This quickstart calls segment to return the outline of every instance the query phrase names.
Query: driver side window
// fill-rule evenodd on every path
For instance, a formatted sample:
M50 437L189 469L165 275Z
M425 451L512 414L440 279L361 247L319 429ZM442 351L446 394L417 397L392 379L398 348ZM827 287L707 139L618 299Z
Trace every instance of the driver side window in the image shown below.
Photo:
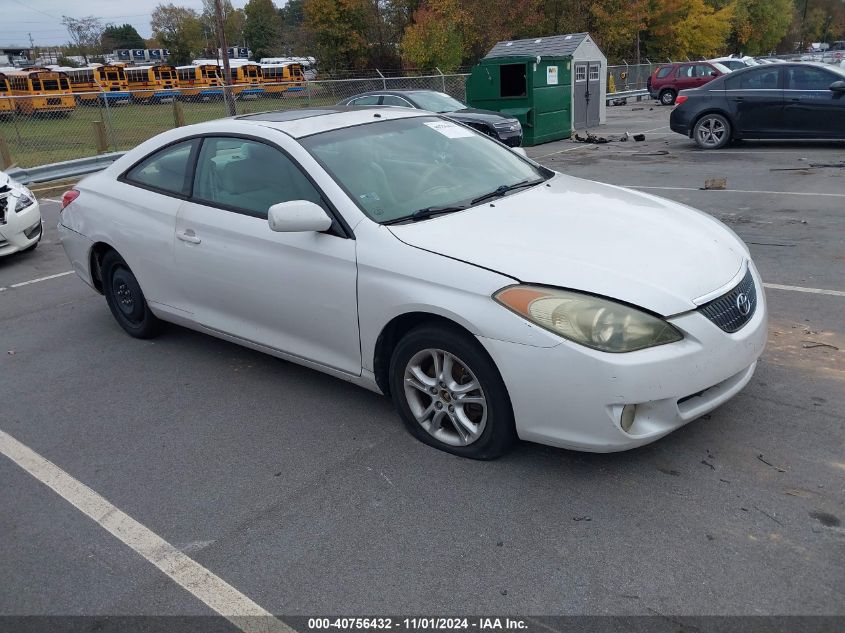
M318 191L289 157L275 147L261 142L233 137L209 137L204 139L197 163L193 196L198 202L229 209L259 218L267 218L269 207L277 203L295 200L308 200L326 208Z

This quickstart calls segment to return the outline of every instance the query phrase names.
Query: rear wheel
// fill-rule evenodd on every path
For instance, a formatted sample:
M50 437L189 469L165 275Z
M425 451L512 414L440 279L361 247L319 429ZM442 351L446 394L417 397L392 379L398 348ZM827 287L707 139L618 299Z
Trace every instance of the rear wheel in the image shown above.
M162 323L151 311L136 278L123 259L114 251L109 251L103 258L101 266L103 285L103 290L107 303L114 317L123 329L131 336L143 339L153 337L159 333Z
M674 90L669 89L665 89L659 93L659 101L664 105L669 106L674 104L677 94Z
M466 334L455 329L438 326L422 326L407 334L395 348L390 365L390 387L393 401L409 431L420 441L447 452L475 459L492 459L505 453L516 439L512 410L505 386L494 363L479 343Z
M724 116L715 113L705 115L698 120L693 129L693 137L697 145L703 149L718 149L727 145L731 139L731 126L728 120Z

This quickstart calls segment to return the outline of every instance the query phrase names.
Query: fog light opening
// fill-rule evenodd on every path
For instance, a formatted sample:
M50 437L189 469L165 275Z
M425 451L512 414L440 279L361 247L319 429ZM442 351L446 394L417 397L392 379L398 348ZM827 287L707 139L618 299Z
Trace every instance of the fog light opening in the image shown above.
M636 405L629 404L624 406L621 414L620 423L622 430L629 433L634 421L636 412Z

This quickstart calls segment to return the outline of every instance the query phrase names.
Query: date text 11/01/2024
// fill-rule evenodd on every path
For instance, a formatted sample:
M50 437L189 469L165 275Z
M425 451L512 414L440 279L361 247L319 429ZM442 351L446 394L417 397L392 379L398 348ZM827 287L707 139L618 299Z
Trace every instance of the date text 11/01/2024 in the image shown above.
M403 618L381 617L359 617L349 618L340 617L336 618L308 618L308 630L363 630L370 629L393 630L509 630L524 630L528 628L526 621L518 618L480 617L475 618L455 617L419 617Z

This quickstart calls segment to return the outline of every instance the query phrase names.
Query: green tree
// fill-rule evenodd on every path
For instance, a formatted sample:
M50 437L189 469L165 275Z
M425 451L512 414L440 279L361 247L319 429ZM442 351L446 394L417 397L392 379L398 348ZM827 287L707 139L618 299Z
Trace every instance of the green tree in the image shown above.
M313 34L321 70L333 72L341 69L360 68L367 64L369 49L365 33L367 21L368 0L304 0L305 25Z
M118 49L142 49L146 47L144 40L133 26L129 24L125 24L118 26L110 24L106 26L102 33L101 39L103 51L109 52Z
M794 17L794 0L736 0L732 23L731 43L736 51L751 55L769 54L787 34Z
M731 30L731 20L734 9L734 2L727 4L718 9L702 0L654 0L648 26L646 49L648 56L654 59L680 59L712 56L724 52Z
M417 10L413 15L413 23L406 28L401 43L401 49L404 61L411 66L422 69L440 68L444 72L451 71L460 66L464 55L464 39L461 31L469 25L467 15L461 8L457 0L431 0Z
M281 20L278 11L271 0L249 0L244 8L245 21L243 30L247 45L252 51L253 58L258 60L264 57L268 57L281 50Z
M151 15L151 26L153 37L165 48L170 49L170 62L175 65L189 64L194 56L202 51L204 42L203 26L198 13L192 9L178 6L171 4L158 4Z
M227 42L230 46L242 44L244 39L244 32L245 15L243 9L235 9L230 0L223 0L221 4L224 26ZM201 16L204 35L207 41L206 47L211 57L216 56L217 41L217 29L214 0L203 0L203 10Z
M305 0L290 0L278 10L282 24L282 45L283 53L289 55L310 55L314 54L313 43L313 34L306 25L305 10Z

